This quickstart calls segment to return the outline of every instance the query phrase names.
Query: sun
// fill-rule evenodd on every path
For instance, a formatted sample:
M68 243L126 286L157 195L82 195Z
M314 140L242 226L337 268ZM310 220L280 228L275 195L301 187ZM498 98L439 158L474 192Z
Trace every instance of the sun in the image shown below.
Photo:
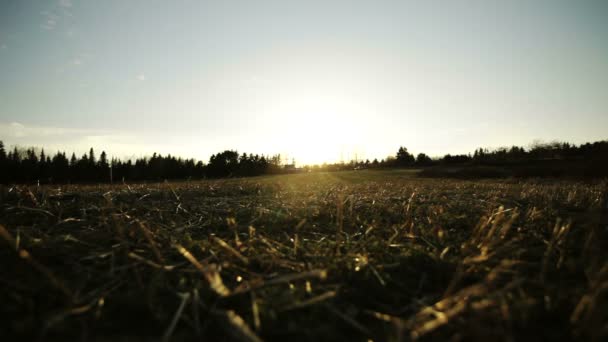
M339 162L350 158L355 152L358 129L347 116L335 111L319 110L310 110L299 112L292 112L288 124L283 126L285 131L281 140L282 142L281 150L285 151L286 157L295 160L298 165L308 165Z
M271 115L272 129L272 135L280 145L273 148L288 158L290 163L293 157L298 165L307 165L347 161L360 151L358 147L360 142L365 141L369 131L369 125L365 128L366 116L369 111L362 106L363 98L351 90L352 85L338 79L328 80L326 77L324 82L319 82L307 75L299 75L298 82L292 80L285 82L284 87L274 89L274 95L267 108Z

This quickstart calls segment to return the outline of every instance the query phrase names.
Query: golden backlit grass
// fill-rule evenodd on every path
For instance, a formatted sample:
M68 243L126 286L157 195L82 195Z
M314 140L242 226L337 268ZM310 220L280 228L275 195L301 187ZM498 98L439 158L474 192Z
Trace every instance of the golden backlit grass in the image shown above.
M75 186L11 187L0 188L0 299L2 314L0 337L51 340L198 340L212 337L216 340L370 340L453 339L457 340L600 339L608 336L608 259L606 255L606 230L601 223L607 183L486 181L480 182L413 178L407 171L362 171L193 182Z

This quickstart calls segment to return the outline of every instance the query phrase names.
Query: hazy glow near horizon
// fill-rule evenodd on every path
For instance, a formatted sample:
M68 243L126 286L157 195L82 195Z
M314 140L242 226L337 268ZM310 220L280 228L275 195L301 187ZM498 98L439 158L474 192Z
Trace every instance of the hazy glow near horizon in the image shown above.
M525 145L535 140L561 139L576 143L608 139L608 2L547 0L397 1L311 1L118 1L66 0L45 2L25 0L0 2L0 139L8 145L31 145L82 153L91 146L121 157L171 153L206 160L210 154L226 149L265 154L279 153L302 164L385 157L404 144L411 151L437 155L468 152L481 146Z

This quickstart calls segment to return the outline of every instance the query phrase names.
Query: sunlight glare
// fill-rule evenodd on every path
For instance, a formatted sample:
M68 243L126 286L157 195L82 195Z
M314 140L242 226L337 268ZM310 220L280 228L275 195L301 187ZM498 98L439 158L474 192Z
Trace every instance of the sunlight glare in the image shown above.
M294 158L297 165L331 163L349 159L361 151L357 151L358 142L363 140L363 129L359 122L356 108L344 98L315 94L315 97L307 97L305 102L298 97L286 99L275 111L275 128L279 133L281 144L280 149L289 164ZM307 95L311 95L309 90Z

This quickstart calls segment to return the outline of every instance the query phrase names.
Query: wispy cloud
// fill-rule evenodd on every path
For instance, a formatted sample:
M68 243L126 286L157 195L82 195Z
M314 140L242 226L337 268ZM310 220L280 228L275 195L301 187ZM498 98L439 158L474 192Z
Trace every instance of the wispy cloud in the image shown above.
M9 123L0 123L0 136L8 138L39 138L43 137L46 138L56 136L63 136L77 134L82 134L91 133L91 130L76 129L44 126L31 126L16 122L11 122Z
M40 28L47 31L52 31L59 27L60 23L65 21L66 17L73 17L71 10L73 6L73 2L70 0L59 0L58 2L52 5L51 9L41 12L41 14L43 17L43 21L40 25Z
M45 30L50 31L55 29L60 18L59 16L49 11L44 11L40 14L44 17L43 21L45 22L41 23L40 27Z
M71 8L73 5L72 1L70 0L59 0L59 6L66 8Z
M48 148L50 150L63 150L70 151L74 150L78 152L92 146L99 148L107 148L103 142L114 142L123 135L117 135L106 130L96 129L69 128L65 127L28 125L18 122L14 122L4 123L0 122L0 136L8 146L13 145L25 147L32 146Z
M67 64L70 64L78 67L84 65L92 56L93 58L93 54L86 52L82 52L77 54L70 60L69 60Z
M14 146L25 147L39 147L50 153L57 151L74 152L78 155L87 151L91 146L98 153L104 150L112 156L123 158L133 158L151 155L155 152L165 154L182 151L188 153L183 157L193 157L200 153L199 149L192 151L183 148L190 142L189 138L180 136L178 140L167 139L160 144L156 135L135 135L131 132L101 129L89 129L48 126L34 126L16 122L0 122L0 138L9 149Z
M63 74L65 72L79 68L83 66L89 62L94 55L90 53L86 52L82 52L72 56L72 57L68 59L63 63L59 65L54 68L55 73L59 74Z
M71 17L73 16L71 11L73 4L74 3L70 0L60 0L59 3L59 7L63 17Z
M4 125L4 127L0 126L0 131L4 136L13 137L20 138L18 137L22 137L26 134L24 132L25 126L21 124L16 122L12 122L12 123Z

